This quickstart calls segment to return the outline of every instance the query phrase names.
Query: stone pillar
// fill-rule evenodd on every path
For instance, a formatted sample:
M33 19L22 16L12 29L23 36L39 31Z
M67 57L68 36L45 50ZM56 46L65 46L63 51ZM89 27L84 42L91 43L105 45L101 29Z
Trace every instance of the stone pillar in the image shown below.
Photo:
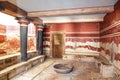
M43 35L42 37L43 33L42 35L43 27L43 25L42 24L38 24L37 27L37 47L38 53L39 55L43 55L43 49L42 51L43 47L43 37L42 39Z
M26 18L20 18L18 22L20 25L20 47L21 57L21 61L27 61L27 40L28 26L29 22L30 23L28 19Z

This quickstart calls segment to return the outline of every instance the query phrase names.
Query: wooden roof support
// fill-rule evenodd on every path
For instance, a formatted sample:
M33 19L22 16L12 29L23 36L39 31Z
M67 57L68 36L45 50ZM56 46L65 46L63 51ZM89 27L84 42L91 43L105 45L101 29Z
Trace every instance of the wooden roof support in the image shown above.
M15 5L14 5L6 0L1 0L0 3L0 7L3 7L5 9L0 12L2 12L10 15L16 17L20 17L27 16L27 12L21 9Z
M31 17L31 19L32 19L34 24L42 24L43 22L40 18L36 17Z
M69 20L65 19L55 20L43 20L43 23L64 23L77 22L102 22L103 20L103 18L87 18L83 19L69 19L71 20L67 19Z
M0 11L6 14L16 17L27 17L27 12L23 10L15 5L9 2L7 1L9 0L0 0L0 10L2 8L4 9ZM42 23L42 20L36 17L31 17L33 18L29 18L35 23Z
M53 16L60 16L71 15L75 15L88 14L93 14L104 13L108 13L114 11L114 6L97 6L99 7L94 7L80 8L67 9L55 10L41 11L29 12L28 15L30 17L40 17Z

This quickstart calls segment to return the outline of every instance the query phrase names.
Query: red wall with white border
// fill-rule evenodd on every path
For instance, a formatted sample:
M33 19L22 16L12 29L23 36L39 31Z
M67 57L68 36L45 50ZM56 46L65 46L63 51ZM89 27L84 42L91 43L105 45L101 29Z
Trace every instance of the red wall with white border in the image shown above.
M100 46L101 44L101 54L106 57L110 62L112 58L114 60L113 63L116 68L120 69L120 1L118 1L115 6L114 9L115 7L115 11L106 15L104 19L104 22L100 24L100 36L101 34L100 38L101 36L100 42L101 40Z
M93 22L94 23L89 22L91 23L87 22L89 23L85 22L87 23L67 23L51 24L50 28L48 28L44 29L43 42L43 52L46 52L44 53L49 54L50 50L50 33L56 31L54 32L58 31L66 33L65 34L65 54L69 53L68 52L72 54L76 53L80 54L78 53L98 53L100 49L99 42L99 23Z

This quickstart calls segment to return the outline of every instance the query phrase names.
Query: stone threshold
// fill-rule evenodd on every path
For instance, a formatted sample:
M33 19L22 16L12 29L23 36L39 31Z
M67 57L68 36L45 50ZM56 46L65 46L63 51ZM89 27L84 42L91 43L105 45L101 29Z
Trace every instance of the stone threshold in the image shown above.
M23 72L31 68L37 64L39 64L43 62L45 58L45 56L43 55L39 56L38 56L28 60L29 61L23 62L21 62L6 68L0 71L0 80L8 80L22 72Z

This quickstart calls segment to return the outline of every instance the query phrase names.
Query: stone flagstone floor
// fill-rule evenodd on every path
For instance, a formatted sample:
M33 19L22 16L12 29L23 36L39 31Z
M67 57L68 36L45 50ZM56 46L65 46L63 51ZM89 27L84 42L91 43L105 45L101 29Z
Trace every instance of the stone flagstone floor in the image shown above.
M79 61L73 60L69 60L55 59L51 59L44 62L45 63L40 64L26 72L24 72L13 78L10 80L116 80L114 79L106 79L102 78L102 77L99 72L99 69L95 67L95 63L93 62L80 61L79 59ZM63 74L57 73L54 71L53 65L57 64L58 63L63 63L72 64L74 66L73 71L67 74Z

